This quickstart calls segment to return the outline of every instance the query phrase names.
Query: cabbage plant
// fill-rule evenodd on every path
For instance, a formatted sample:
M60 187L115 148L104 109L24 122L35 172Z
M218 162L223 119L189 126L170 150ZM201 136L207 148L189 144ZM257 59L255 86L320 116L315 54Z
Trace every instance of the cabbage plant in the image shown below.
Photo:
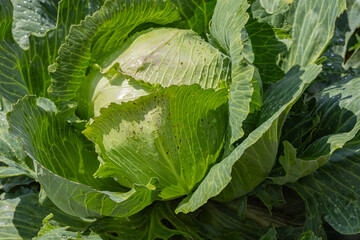
M251 0L31 0L27 1L3 0L0 4L0 94L1 98L0 153L0 239L277 239L330 239L360 233L360 172L359 168L360 130L359 26L360 1L354 0Z

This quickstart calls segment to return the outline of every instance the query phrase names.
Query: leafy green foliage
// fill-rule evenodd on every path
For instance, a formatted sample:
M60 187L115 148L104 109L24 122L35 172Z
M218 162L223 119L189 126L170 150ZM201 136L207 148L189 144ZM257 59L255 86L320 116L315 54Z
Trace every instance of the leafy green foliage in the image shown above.
M232 191L230 199L244 195L251 191L269 174L274 163L277 151L278 139L278 135L284 120L282 115L288 111L291 105L301 94L306 86L313 80L320 70L319 66L311 65L307 68L299 71L295 66L282 80L272 86L265 95L265 99L262 112L262 119L263 123L256 128L232 153L218 164L214 166L195 192L190 199L186 199L179 207L176 211L186 213L195 210L207 202L208 199L217 195L222 191L231 180L231 175L233 166L238 160L239 164L235 173L239 173L239 179L236 190ZM262 148L266 155L261 155L261 161L259 155L254 153ZM254 174L240 174L249 172L254 170ZM267 157L265 162L264 156Z
M319 233L319 227L322 218L338 231L345 234L354 234L359 232L358 216L359 212L359 194L358 187L359 177L358 172L359 150L359 135L353 140L346 144L342 149L335 152L332 156L329 163L314 174L306 177L302 179L298 182L290 185L289 186L295 189L306 202L307 212L307 220L305 224L306 228L313 230L315 233ZM307 184L310 180L311 185Z
M33 191L22 190L15 194L8 193L1 197L0 208L1 215L0 216L1 223L0 230L0 239L31 239L37 236L39 231L42 226L43 219L49 214L53 215L53 219L63 226L70 226L68 230L73 232L80 231L90 223L71 216L64 213L55 206L51 201L47 200L41 205L38 202L38 195Z
M0 89L1 95L13 103L20 99L26 94L35 94L39 96L48 96L47 91L51 80L48 70L48 66L54 62L61 44L64 43L65 38L68 33L71 26L78 23L86 16L91 14L98 10L102 2L101 0L87 1L89 0L41 1L12 1L15 6L14 8L9 0L5 0L0 3L1 15L0 40L2 65L0 72L2 80L0 84ZM52 22L47 22L46 26L38 21L46 19ZM27 50L23 50L20 46L27 47ZM21 38L17 40L17 35ZM15 26L14 30L11 26ZM29 36L30 33L35 34ZM21 46L16 44L19 42Z
M291 36L293 40L289 52L284 56L283 63L283 69L286 71L295 65L305 66L316 61L330 40L333 34L335 19L345 10L346 4L345 0L340 1L336 0L332 1L303 1L295 0L290 7L289 18L288 20L293 29Z
M0 239L142 239L267 240L346 239L345 234L359 239L359 204L360 100L358 92L360 87L359 68L359 0L77 0L2 0L0 7Z
M56 28L57 22L57 13L59 0L49 1L28 1L12 0L13 10L13 23L12 32L15 40L21 48L25 49L29 48L29 36L31 35L40 37L45 35L47 31Z

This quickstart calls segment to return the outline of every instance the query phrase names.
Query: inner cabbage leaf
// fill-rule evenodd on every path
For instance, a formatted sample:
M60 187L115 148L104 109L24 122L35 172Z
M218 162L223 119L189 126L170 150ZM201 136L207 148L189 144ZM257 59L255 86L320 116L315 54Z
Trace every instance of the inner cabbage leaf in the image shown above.
M205 89L210 88L216 88L221 81L226 81L229 67L229 58L204 40L198 35L191 30L185 30L173 28L161 28L149 31L137 37L131 44L120 49L121 54L111 63L110 68L115 64L118 64L117 70L122 73L131 77L137 80L141 80L153 84L159 84L164 87L168 87L172 85L183 85L198 84ZM104 71L109 70L108 66Z
M78 110L78 115L83 119L88 119L92 117L100 115L100 109L106 107L112 102L117 103L132 101L153 91L154 91L154 87L135 80L113 70L103 74L97 68L92 70L91 70L84 80L77 94Z
M134 101L121 104L112 104L107 108L102 109L100 117L95 117L94 121L88 125L83 133L91 140L96 143L97 150L102 158L100 167L94 176L103 177L113 177L122 185L130 188L135 184L145 184L155 177L159 178L159 187L162 191L159 196L163 199L175 198L189 193L203 178L209 169L216 161L222 149L224 143L227 124L228 109L227 105L228 99L227 91L223 89L216 92L212 89L202 90L198 84L189 86L174 86L160 90L150 95L142 97Z

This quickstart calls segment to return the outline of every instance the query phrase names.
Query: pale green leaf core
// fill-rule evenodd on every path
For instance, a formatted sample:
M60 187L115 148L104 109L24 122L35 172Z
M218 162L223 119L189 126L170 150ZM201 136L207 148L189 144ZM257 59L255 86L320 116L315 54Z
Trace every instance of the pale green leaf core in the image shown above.
M152 87L135 80L122 74L117 72L112 69L106 73L102 74L98 69L93 69L85 78L77 94L78 110L78 115L83 119L88 119L92 117L100 115L100 109L107 107L111 102L118 103L131 101L148 94L153 91Z

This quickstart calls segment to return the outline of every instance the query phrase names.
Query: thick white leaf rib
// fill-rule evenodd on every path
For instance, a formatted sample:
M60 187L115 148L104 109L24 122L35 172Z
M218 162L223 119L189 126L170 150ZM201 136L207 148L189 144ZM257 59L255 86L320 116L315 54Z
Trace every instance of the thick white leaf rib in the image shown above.
M243 122L250 112L250 104L253 94L255 93L254 88L259 89L253 86L253 81L255 68L251 65L243 61L243 45L241 37L241 32L248 20L249 16L247 10L250 5L245 0L238 1L222 0L217 2L212 20L211 33L212 40L215 44L217 46L230 56L232 66L229 105L229 111L230 115L229 119L230 137L230 145L239 139L244 135L244 131L242 127ZM256 98L253 102L257 102Z

